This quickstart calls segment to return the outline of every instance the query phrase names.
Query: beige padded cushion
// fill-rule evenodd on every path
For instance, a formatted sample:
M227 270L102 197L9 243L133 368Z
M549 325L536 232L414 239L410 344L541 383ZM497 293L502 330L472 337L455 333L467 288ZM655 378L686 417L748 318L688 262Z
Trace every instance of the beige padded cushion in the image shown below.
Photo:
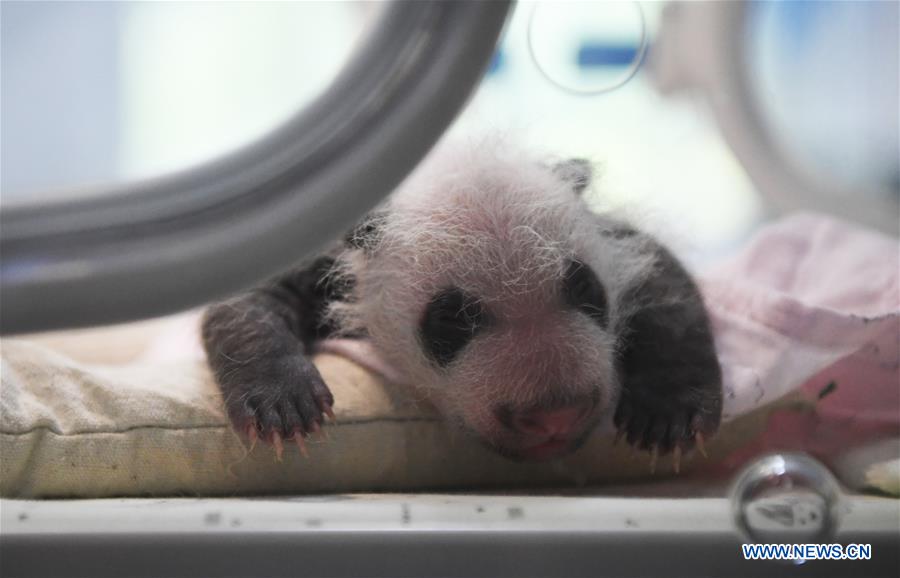
M43 346L26 341L6 340L2 348L2 388L0 394L0 494L5 497L81 497L198 495L211 496L256 494L511 488L543 485L570 488L589 483L630 480L649 476L646 455L631 458L624 447L613 448L609 437L597 434L577 453L557 463L525 464L505 460L456 433L447 430L432 410L414 404L403 391L384 383L354 363L333 355L319 355L314 360L335 394L338 423L327 427L330 440L310 443L310 459L303 459L293 445L288 447L282 463L275 460L273 450L261 444L249 453L227 424L219 394L204 363L196 361L106 366L78 363ZM712 460L756 434L765 422L763 410L727 424L709 447ZM696 456L686 460L682 471L708 461ZM668 460L661 460L658 470L669 471Z

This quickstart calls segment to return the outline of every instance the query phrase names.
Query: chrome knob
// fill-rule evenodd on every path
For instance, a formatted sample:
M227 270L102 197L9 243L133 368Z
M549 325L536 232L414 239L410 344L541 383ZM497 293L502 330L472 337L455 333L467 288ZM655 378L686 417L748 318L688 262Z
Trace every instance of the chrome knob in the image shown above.
M735 523L747 540L759 543L831 543L839 526L841 489L830 472L820 463L807 455L795 453L780 453L763 457L743 469L737 477L731 492L732 513Z

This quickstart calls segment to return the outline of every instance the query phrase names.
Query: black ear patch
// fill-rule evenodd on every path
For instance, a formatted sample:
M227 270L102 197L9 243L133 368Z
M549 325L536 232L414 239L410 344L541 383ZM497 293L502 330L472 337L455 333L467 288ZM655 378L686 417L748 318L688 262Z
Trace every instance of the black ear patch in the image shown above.
M420 323L420 338L425 352L439 367L444 367L453 361L462 350L487 323L487 314L482 304L457 288L451 287L440 292L428 303Z
M593 178L593 166L588 160L580 158L574 158L556 164L553 168L553 172L563 180L571 184L575 192L580 195L591 183Z
M344 239L345 244L351 248L369 251L377 244L381 237L383 222L386 217L385 213L381 211L377 211L366 215L362 220L347 233Z
M563 298L567 304L581 311L593 319L603 327L607 327L609 312L606 291L593 271L587 265L574 260L569 266L563 280Z

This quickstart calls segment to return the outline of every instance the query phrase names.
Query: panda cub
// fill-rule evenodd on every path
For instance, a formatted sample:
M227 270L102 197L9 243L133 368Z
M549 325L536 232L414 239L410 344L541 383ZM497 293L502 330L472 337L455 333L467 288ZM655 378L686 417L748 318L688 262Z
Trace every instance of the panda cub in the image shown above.
M341 244L253 290L208 308L203 318L203 344L234 428L252 438L270 442L281 455L283 440L294 439L303 451L303 437L321 430L325 414L332 417L333 396L307 356L318 340L337 335L369 338L377 351L452 423L504 456L520 460L548 460L576 451L598 424L611 418L618 434L634 447L660 454L675 452L674 460L718 429L722 404L722 378L708 319L699 290L677 259L653 238L622 221L591 212L581 195L591 182L591 165L578 159L553 163L498 142L439 147L383 205L361 222Z

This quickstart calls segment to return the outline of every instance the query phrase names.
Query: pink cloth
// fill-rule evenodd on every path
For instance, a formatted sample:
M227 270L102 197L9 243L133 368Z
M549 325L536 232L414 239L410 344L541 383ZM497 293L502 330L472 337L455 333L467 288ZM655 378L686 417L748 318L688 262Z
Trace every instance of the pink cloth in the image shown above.
M703 278L703 288L712 316L726 381L726 414L737 415L798 388L813 409L775 411L760 439L727 459L726 465L738 466L750 456L769 450L802 450L825 459L877 439L900 437L900 245L897 241L824 216L798 215L764 228L738 255Z

